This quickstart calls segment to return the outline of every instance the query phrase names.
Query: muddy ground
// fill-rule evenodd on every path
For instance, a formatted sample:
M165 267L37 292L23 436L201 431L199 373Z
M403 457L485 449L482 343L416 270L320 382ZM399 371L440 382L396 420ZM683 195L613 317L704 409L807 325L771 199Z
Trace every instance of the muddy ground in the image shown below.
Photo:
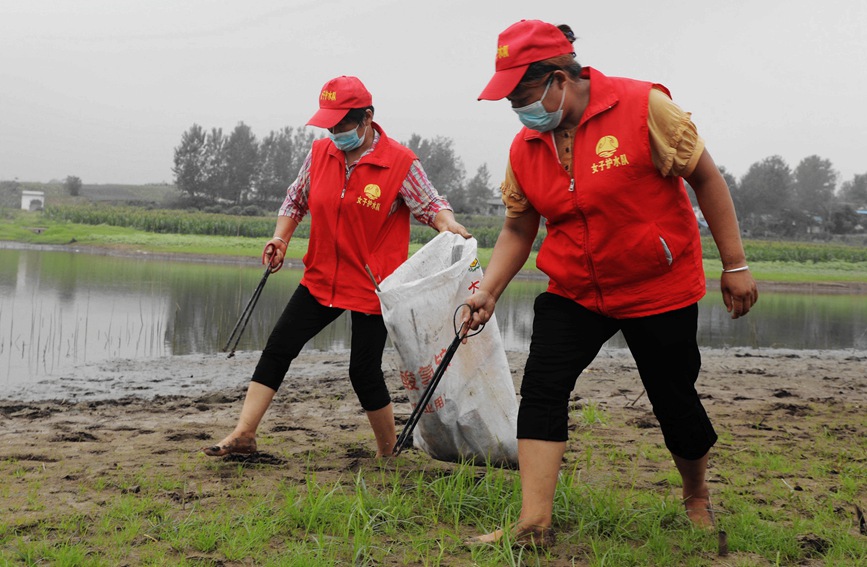
M240 353L231 360L215 355L177 356L151 361L120 360L77 368L54 380L54 388L66 392L67 400L0 400L0 460L14 459L24 473L39 471L42 498L53 503L48 507L28 506L29 495L15 490L16 477L0 480L11 485L0 505L4 518L19 523L36 522L47 515L73 511L85 514L97 513L105 494L81 488L83 479L103 477L108 485L138 469L157 470L169 478L183 477L187 493L166 495L180 501L195 493L197 498L220 497L222 478L203 463L208 459L198 450L223 438L234 425L258 353ZM743 440L809 446L816 442L806 433L825 423L836 432L857 438L864 435L867 400L867 351L797 351L754 349L705 350L698 387L718 432L727 434L729 449ZM305 351L295 363L260 428L260 452L253 461L272 466L254 468L250 474L303 480L310 466L306 454L317 450L317 478L323 482L351 472L373 460L374 440L348 382L348 354ZM631 357L626 350L604 350L579 381L573 396L577 406L590 400L608 413L605 443L623 446L626 454L633 454L636 443L662 443ZM400 385L396 352L388 350L385 357L386 376L394 397L399 425L411 411ZM527 353L511 352L508 357L517 389ZM153 384L179 384L177 394L154 395ZM711 482L721 482L724 475L711 460ZM809 487L809 479L787 479L790 484Z
M122 464L126 469L157 459L166 468L227 434L234 425L249 377L257 360L257 353L242 352L228 361L224 355L173 356L149 361L120 360L80 366L40 385L44 392L63 392L64 400L39 399L45 393L29 392L30 401L0 400L0 458L14 457L55 469L45 489L62 493L71 470L96 472ZM750 349L703 350L703 366L697 387L719 432L737 432L739 428L776 417L828 410L843 405L864 409L867 404L867 351L810 351ZM296 360L260 428L262 452L281 456L287 469L306 466L304 462L294 462L291 455L329 446L332 463L321 468L338 472L359 457L372 456L375 448L367 423L347 380L348 354L306 351ZM572 399L594 402L611 414L611 424L628 421L655 425L634 364L627 350L605 349L579 380ZM401 425L411 410L399 381L397 353L387 349L385 359L386 378L393 394L397 421ZM510 351L508 356L517 392L527 353ZM654 427L625 428L614 437L629 445L636 436L657 435Z

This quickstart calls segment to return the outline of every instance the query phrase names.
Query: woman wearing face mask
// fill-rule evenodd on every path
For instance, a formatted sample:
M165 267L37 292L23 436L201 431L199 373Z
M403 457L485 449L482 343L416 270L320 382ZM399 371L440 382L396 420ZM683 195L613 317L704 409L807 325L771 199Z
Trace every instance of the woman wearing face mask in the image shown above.
M548 290L536 299L532 339L522 383L517 429L523 507L516 525L508 527L511 540L542 545L553 543L552 514L556 482L568 435L568 400L578 378L612 334L622 331L682 481L682 494L687 516L695 526L712 527L713 519L706 474L709 450L718 438L694 388L701 362L696 339L698 301L706 292L697 222L682 180L691 185L711 230L722 261L721 288L724 303L734 319L746 315L757 300L757 287L749 272L729 191L689 116L671 101L667 88L654 83L606 76L594 69L581 67L573 54L571 29L538 21L520 21L499 35L495 74L478 99L508 99L525 128L513 139L502 195L507 208L506 218L479 290L466 300L474 312L463 317L473 329L490 318L501 293L528 257L543 216L548 230L537 258L537 266L550 277ZM468 543L496 543L505 533L501 529L475 538Z
M315 141L279 211L274 237L265 244L262 264L270 264L275 272L281 268L289 240L306 213L311 214L310 234L303 278L272 332L250 382L236 428L217 445L202 450L209 456L255 453L256 448L255 432L290 366L306 343L347 309L351 312L352 333L349 378L375 435L378 457L391 455L396 439L393 409L380 365L387 335L371 276L380 282L408 258L409 214L437 230L471 236L455 219L446 199L431 185L414 153L392 140L373 119L374 110L371 95L357 77L341 76L327 82L321 90L318 111L307 124L328 129L328 138Z

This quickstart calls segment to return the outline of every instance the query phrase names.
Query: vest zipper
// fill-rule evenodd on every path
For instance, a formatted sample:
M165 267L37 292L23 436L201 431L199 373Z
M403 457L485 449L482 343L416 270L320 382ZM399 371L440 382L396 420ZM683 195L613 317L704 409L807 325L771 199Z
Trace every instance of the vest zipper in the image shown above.
M594 263L588 245L590 241L590 230L586 215L583 212L577 202L577 195L574 193L575 189L575 180L573 176L570 181L569 191L573 193L574 205L576 211L580 214L583 221L585 236L585 254L587 258L588 269L597 297L597 306L600 313L605 313L604 302L602 294L595 271Z
M329 303L329 307L333 307L333 301L335 294L336 285L340 259L338 248L338 239L335 239L334 251L335 255L335 265L334 274L332 282L332 286L331 299ZM348 175L345 176L344 185L341 192L337 209L337 213L335 223L335 230L336 234L340 233L339 228L340 216L342 208L342 202L344 198L348 184L349 175L351 175L351 170Z

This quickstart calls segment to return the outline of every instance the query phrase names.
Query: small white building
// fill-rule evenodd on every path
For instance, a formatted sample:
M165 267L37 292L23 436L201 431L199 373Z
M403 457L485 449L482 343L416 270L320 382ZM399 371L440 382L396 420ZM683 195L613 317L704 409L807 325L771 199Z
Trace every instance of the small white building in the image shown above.
M44 192L40 191L35 191L23 190L22 193L21 209L24 210L31 211L42 210L44 207Z

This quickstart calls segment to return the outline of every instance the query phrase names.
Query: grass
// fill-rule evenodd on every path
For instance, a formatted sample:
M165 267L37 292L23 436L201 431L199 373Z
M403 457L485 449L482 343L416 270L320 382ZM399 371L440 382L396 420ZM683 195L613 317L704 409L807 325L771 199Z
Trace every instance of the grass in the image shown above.
M156 464L132 471L118 468L95 477L82 473L77 480L78 499L101 503L91 513L58 504L55 496L39 489L44 467L26 466L14 459L0 460L0 477L34 497L0 517L0 565L262 565L285 566L354 565L492 566L513 565L577 565L616 567L655 565L714 565L751 566L794 565L867 566L867 534L859 533L853 506L867 497L867 439L856 431L861 412L844 404L812 409L810 419L798 420L799 436L816 440L779 439L791 425L785 414L765 422L761 431L748 426L737 435L722 436L710 465L719 528L728 533L729 557L717 558L717 534L690 528L678 499L679 481L662 445L651 441L617 442L624 432L634 440L628 421L635 412L587 404L579 412L555 495L555 523L559 544L549 551L511 548L505 544L470 549L461 544L467 536L513 523L520 509L520 489L517 472L489 467L434 462L414 450L386 463L367 462L354 471L319 473L320 454L309 453L302 478L287 476L281 467L242 464L191 456L179 468ZM218 488L193 488L195 478L211 480Z
M6 210L0 226L0 240L42 244L106 247L134 252L167 253L254 258L261 254L265 238L249 237L154 233L120 226L81 224L48 220L40 213ZM867 252L861 247L836 245L747 241L746 246L749 251L751 272L757 280L790 283L819 283L824 282L867 283ZM286 258L299 263L306 251L307 242L306 238L292 238ZM721 264L713 257L703 260L708 279L718 280ZM524 265L523 272L529 275L543 276L535 267L535 251ZM479 248L478 256L483 266L489 264L492 248ZM711 240L704 238L705 256L713 256L714 250ZM421 248L422 243L410 244L410 254Z

